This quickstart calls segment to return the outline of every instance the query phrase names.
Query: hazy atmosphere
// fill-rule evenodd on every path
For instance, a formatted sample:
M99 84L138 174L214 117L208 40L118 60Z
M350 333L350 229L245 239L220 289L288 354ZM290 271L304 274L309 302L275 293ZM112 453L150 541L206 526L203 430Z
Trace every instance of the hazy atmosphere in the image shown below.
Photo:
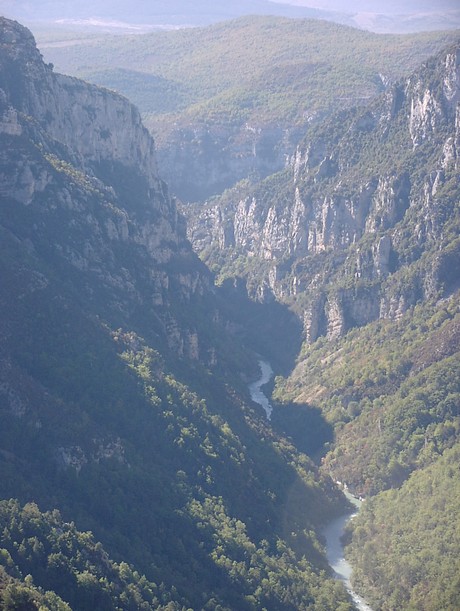
M296 18L315 18L329 20L378 32L406 32L460 28L460 9L457 0L405 0L401 1L363 0L282 0L277 2L270 0L236 0L229 2L222 0L200 0L193 2L182 0L155 1L137 0L129 3L124 0L113 1L103 0L73 2L69 0L60 1L42 0L32 3L25 0L0 0L0 14L27 22L80 26L117 31L125 29L143 30L155 27L186 27L204 25L245 15L275 15Z
M460 607L460 71L460 9L456 1L306 1L45 1L0 0L0 610L14 611L458 611Z

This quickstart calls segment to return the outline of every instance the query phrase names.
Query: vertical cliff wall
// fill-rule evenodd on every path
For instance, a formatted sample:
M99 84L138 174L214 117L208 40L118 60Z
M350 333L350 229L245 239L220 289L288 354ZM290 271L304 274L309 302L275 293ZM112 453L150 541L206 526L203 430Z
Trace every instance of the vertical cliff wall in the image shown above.
M62 279L70 278L79 286L80 298L97 307L102 306L112 324L136 326L136 312L140 309L154 311L152 334L178 354L206 360L210 346L201 348L194 314L186 309L191 300L200 300L206 292L212 302L209 273L194 254L185 236L185 225L165 184L158 175L154 141L142 123L138 111L124 98L111 92L53 72L52 66L44 64L30 32L18 24L2 19L0 37L0 168L1 222L3 230L14 234L14 238L29 245L32 254L60 271ZM45 285L51 281L44 272L42 281Z
M239 271L248 276L254 297L263 299L269 296L292 303L303 319L307 338L314 340L320 335L337 336L354 326L360 326L378 318L399 316L420 299L433 298L450 290L458 281L458 275L453 271L458 261L458 246L454 238L458 221L459 117L460 76L459 49L457 45L427 63L409 78L400 82L367 108L338 114L310 130L292 158L289 169L259 184L242 186L203 207L195 206L188 210L189 236L196 249L218 268L223 265L223 274L232 274L236 268L232 261L240 260Z

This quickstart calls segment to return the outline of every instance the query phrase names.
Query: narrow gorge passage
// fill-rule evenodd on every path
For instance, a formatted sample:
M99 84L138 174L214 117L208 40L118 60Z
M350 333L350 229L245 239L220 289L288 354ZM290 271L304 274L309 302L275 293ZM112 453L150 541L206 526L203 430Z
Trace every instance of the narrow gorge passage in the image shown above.
M372 611L371 607L352 589L350 578L352 573L352 568L349 562L345 559L342 541L346 525L358 512L361 506L362 502L345 490L345 495L350 502L355 506L356 510L350 514L348 513L333 520L325 526L322 532L326 542L326 556L335 578L343 582L353 601L356 607L360 611ZM251 399L262 407L266 414L267 419L271 421L271 417L273 409L268 398L262 390L262 387L270 381L274 374L273 370L269 362L260 359L258 363L260 368L261 373L260 378L248 385L250 393Z
M339 580L343 582L353 601L359 611L372 611L371 607L354 591L351 585L352 565L345 559L342 539L347 523L356 516L363 502L345 490L345 495L350 502L355 506L356 510L352 513L343 515L333 520L323 529L322 533L326 541L326 556L329 564L334 572L334 576Z

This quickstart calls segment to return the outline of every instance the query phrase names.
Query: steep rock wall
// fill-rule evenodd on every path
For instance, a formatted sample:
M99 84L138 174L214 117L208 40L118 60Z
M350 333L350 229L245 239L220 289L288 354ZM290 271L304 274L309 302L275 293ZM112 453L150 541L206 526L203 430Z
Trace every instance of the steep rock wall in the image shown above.
M28 246L32 256L60 269L62 278L69 277L79 286L80 297L88 303L102 303L110 323L131 326L135 323L134 313L140 308L155 308L157 327L151 332L176 353L194 359L207 358L208 347L201 347L192 315L184 315L190 302L211 294L210 275L194 254L186 238L184 222L158 173L154 141L142 123L138 111L123 97L75 79L54 73L51 65L44 64L30 32L15 22L2 19L0 33L0 186L2 230ZM47 286L51 281L45 271L43 285Z
M458 192L460 92L460 49L456 46L426 64L410 78L397 84L368 108L340 114L310 131L291 159L289 169L259 185L250 185L200 207L188 209L188 234L196 250L208 257L209 262L240 256L264 262L260 272L249 271L254 298L274 298L296 303L304 323L306 337L313 341L320 335L336 336L379 317L397 317L421 299L434 298L457 282L455 273L445 271L456 264L459 249L454 245L447 246L446 227L456 219L455 196ZM410 283L398 280L401 270L411 265ZM425 265L420 262L425 256L431 262Z
M174 130L170 135L167 142L162 145L159 163L161 174L169 184L174 185L174 192L181 200L189 202L203 201L207 198L220 193L251 174L263 178L283 168L296 143L300 138L302 133L299 128L294 129L284 126L245 123L241 125L222 125L198 126Z

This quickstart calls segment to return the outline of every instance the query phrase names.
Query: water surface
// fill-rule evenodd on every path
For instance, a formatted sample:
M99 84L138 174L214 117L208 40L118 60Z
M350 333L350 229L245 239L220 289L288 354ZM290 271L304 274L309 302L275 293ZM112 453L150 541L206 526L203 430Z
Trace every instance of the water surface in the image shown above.
M270 420L273 409L268 399L261 389L261 387L268 383L273 376L273 371L270 364L267 361L259 360L259 365L261 372L261 377L256 381L249 384L250 395L252 400L262 406L266 414L268 420Z
M341 541L346 525L358 512L362 503L361 501L346 491L344 492L350 502L355 506L356 511L342 516L331 521L323 530L323 534L326 540L326 554L328 562L334 572L335 577L343 582L353 601L356 607L360 611L372 611L371 607L360 597L356 593L352 588L350 580L352 572L352 568L348 561L345 559L343 546ZM261 374L259 379L249 384L249 388L251 399L262 407L266 414L268 420L270 420L273 409L267 397L262 390L262 387L270 381L274 373L269 363L263 360L259 360L259 365Z
M371 607L354 591L351 585L351 580L352 568L350 564L344 557L344 549L341 540L348 522L356 516L360 508L362 502L345 490L346 497L357 508L353 513L347 514L331 521L323 530L323 534L326 540L326 554L328 562L334 572L335 577L343 582L353 601L359 611L372 611Z

